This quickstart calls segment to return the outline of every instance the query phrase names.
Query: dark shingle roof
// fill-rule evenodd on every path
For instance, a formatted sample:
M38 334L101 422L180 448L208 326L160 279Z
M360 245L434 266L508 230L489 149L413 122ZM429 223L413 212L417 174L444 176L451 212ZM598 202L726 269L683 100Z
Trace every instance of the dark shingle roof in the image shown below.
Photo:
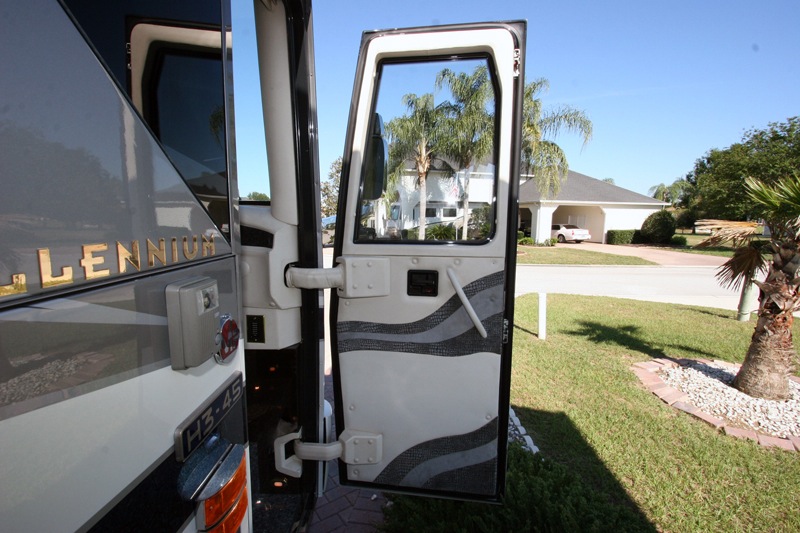
M661 201L588 176L570 170L566 181L562 183L559 194L549 200L560 202L628 203L664 205ZM530 179L520 185L519 194L519 200L520 204L538 202L542 199L534 179Z

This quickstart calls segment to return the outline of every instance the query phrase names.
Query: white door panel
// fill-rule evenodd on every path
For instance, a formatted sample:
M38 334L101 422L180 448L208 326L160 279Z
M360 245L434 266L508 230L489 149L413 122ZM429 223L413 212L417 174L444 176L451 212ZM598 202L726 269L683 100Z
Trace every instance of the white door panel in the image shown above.
M510 325L512 321L516 226L516 201L518 169L522 51L524 47L524 23L513 23L369 33L363 39L355 97L343 167L342 194L347 196L338 213L334 261L345 264L344 284L332 296L333 368L337 384L336 431L381 436L382 447L373 459L340 462L340 478L344 484L368 485L383 489L479 500L497 500L504 487L510 372ZM472 92L463 98L455 86L459 79L472 79ZM387 181L380 186L371 181L385 164ZM459 151L453 139L463 138L472 146L471 152ZM465 130L467 112L473 112L475 130Z

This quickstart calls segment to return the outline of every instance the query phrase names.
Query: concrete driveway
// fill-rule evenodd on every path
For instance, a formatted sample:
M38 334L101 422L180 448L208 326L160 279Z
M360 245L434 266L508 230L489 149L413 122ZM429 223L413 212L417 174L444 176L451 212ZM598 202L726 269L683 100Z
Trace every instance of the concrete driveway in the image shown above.
M590 243L575 244L567 243L556 245L562 247L579 247L586 250L619 255L637 256L655 262L658 266L626 266L518 265L515 296L531 293L560 293L605 296L640 300L721 308L735 311L738 307L739 293L720 286L714 278L718 268L726 259L721 257L677 252L667 250L633 246L619 246Z

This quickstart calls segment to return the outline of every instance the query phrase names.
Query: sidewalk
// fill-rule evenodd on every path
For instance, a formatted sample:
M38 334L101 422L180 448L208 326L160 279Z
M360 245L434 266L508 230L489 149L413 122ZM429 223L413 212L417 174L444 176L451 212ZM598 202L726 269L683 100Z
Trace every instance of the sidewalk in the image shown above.
M705 266L718 267L726 261L725 257L683 252L637 245L612 245L587 242L579 244L569 243L557 244L556 247L575 247L590 251L627 256L634 256L651 261L662 266Z

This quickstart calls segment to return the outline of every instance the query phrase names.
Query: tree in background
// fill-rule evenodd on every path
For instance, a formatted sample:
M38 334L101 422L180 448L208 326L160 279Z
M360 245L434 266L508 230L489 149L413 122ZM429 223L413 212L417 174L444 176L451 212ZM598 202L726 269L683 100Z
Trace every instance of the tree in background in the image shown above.
M258 192L251 192L246 198L250 200L257 201L270 201L270 196L264 193Z
M453 97L453 101L442 104L443 118L443 127L448 133L444 138L442 150L455 164L458 171L464 172L462 239L468 239L469 205L469 181L470 167L491 155L494 138L494 112L486 107L493 102L494 93L487 67L479 66L471 74L456 73L449 69L442 70L436 77L436 88L448 87Z
M322 182L320 191L321 195L321 213L323 218L336 215L337 211L338 201L342 170L342 158L340 155L331 165L328 174L328 180Z
M692 184L685 178L678 178L672 184L668 186L662 183L650 188L648 194L652 197L663 202L670 203L674 208L685 204L691 196L693 189Z
M416 171L420 203L418 240L425 240L427 197L427 188L426 181L435 159L441 155L443 148L443 111L441 106L434 106L433 94L427 93L420 96L413 94L406 94L402 100L407 112L403 116L394 118L387 123L385 127L389 142L389 171L393 179L401 179L406 159L412 160Z
M704 246L714 246L731 240L736 248L733 257L721 266L717 276L721 284L735 289L751 281L760 289L758 319L745 360L733 383L734 388L752 396L773 400L787 400L790 396L788 378L793 369L796 357L792 336L793 313L800 310L800 301L798 269L800 262L800 174L795 172L792 177L768 182L748 177L745 181L745 192L752 205L752 213L763 218L772 231L769 243L758 240L760 232L755 222L708 220L698 221L698 227L714 230L711 236L700 244ZM768 273L763 283L754 279L759 270Z
M694 188L691 203L686 207L692 207L704 218L741 221L752 219L756 216L755 207L745 187L747 176L757 176L760 182L767 185L775 184L800 170L800 117L792 117L781 123L771 123L764 129L751 129L744 134L742 142L736 143L725 149L713 149L695 162L694 168L686 178Z
M567 106L562 106L554 110L543 110L540 94L549 88L549 82L543 78L527 83L524 90L522 134L522 171L534 176L539 190L543 198L557 195L563 182L568 178L568 163L565 153L552 139L556 137L563 131L580 135L583 139L584 147L592 137L593 128L592 122L583 111Z

